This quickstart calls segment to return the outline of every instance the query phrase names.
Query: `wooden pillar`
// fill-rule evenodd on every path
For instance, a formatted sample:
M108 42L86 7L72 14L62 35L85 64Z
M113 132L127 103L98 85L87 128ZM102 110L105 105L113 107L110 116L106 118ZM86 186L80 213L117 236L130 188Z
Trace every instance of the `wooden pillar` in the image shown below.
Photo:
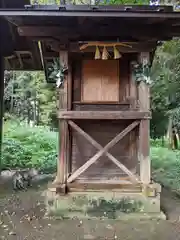
M150 183L151 179L151 173L150 154L150 136L149 132L150 124L150 120L146 119L141 121L139 129L139 149L138 153L140 165L140 179L142 183L146 185ZM140 82L138 86L138 95L139 105L140 111L149 111L150 109L149 87L146 83L142 82ZM149 64L149 53L145 52L141 52L139 57L139 61L143 64L143 61L147 61Z
M59 153L57 167L57 175L56 182L60 183L61 185L65 185L67 180L68 175L70 170L70 134L67 121L65 120L59 120ZM60 51L59 55L60 63L61 67L68 67L68 69L67 74L65 74L63 83L60 87L59 92L59 111L71 110L72 99L71 101L72 88L71 69L71 68L68 63L68 52L66 51Z
M2 145L3 129L3 123L4 107L4 103L3 99L4 95L4 57L2 56L0 56L0 172L1 170L1 153Z

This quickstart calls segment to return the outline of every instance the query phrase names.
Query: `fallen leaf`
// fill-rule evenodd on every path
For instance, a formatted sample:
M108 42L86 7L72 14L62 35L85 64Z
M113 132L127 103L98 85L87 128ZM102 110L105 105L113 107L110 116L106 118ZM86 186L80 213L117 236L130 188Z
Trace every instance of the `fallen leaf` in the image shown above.
M2 225L2 228L7 228L9 226L7 225Z
M32 219L29 215L27 218L28 221L32 221Z
M16 233L12 231L13 232L9 232L9 235L16 235Z
M91 239L95 239L95 237L93 235L87 234L88 235L84 235L84 239L91 240Z
M14 212L10 215L13 216L15 215L15 212Z
M105 227L109 229L113 229L113 227L112 226L108 224L108 225Z

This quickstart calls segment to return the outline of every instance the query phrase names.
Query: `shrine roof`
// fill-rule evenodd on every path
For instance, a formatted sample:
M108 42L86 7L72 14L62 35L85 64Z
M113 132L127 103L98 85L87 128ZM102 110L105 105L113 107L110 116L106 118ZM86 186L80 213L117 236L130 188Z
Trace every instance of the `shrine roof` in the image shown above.
M5 1L0 0L0 16L4 18L1 23L1 36L5 36L4 45L0 51L5 51L4 55L7 57L10 64L9 69L24 70L39 70L43 69L41 54L37 42L39 39L42 43L42 54L44 58L52 59L57 54L51 50L45 57L45 49L49 48L49 42L53 41L60 44L74 43L80 41L111 41L146 42L151 42L153 52L156 46L158 41L168 40L180 36L180 12L173 11L173 6L152 6L146 5L142 6L130 5L101 5L97 6L81 5L30 5L28 1L23 0L17 1L11 0L7 0L5 6L1 3ZM5 68L8 68L7 63Z

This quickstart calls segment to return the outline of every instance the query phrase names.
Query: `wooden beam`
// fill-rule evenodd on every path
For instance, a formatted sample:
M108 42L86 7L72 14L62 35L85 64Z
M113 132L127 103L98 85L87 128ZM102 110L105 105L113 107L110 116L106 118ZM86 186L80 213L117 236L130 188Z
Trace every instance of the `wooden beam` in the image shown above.
M56 181L61 183L63 186L66 182L68 171L67 167L68 163L68 148L69 142L68 135L69 137L68 129L68 125L66 121L62 120L60 120L59 123L59 154L57 168L57 176ZM59 90L59 111L66 110L68 110L68 103L67 99L68 89L68 83L67 85L68 78L69 77L65 76L64 82L60 89ZM68 66L68 52L66 51L61 51L59 54L60 63L63 67L64 65Z
M85 171L94 163L104 154L111 148L116 144L125 136L133 129L139 124L139 121L135 121L127 127L120 133L114 138L102 149L91 158L83 165L78 169L68 178L67 182L69 183L73 181L81 174Z
M72 63L70 58L68 58L68 68L67 85L67 107L68 111L72 110L72 95L73 91L72 72ZM68 125L68 144L67 148L68 146L67 153L67 174L69 175L71 171L72 165L71 161L72 151L72 132L70 128L69 127Z
M3 102L4 96L4 60L3 56L0 56L0 174L1 172L2 157L1 153L2 154L2 142L3 130L2 132L3 128L3 124L4 108L4 100Z
M124 119L150 119L151 115L151 113L147 111L146 112L132 111L60 111L58 115L59 119L117 119L115 120Z
M87 181L78 180L67 184L68 190L69 191L94 191L96 192L104 190L116 191L129 192L141 192L142 190L140 184L132 185L131 181L122 179L121 177L116 181L107 180L109 181L99 181L101 180L93 181L85 180Z
M140 164L140 179L143 184L148 185L151 181L151 169L150 152L149 134L150 123L149 125L149 120L141 120L140 126L139 129L139 147L138 156Z
M16 51L16 54L18 58L20 66L20 69L23 69L23 62L21 56L21 55L18 51L18 54Z
M142 183L146 185L150 183L151 179L151 173L150 154L150 137L149 130L150 126L149 120L146 119L141 121L139 131L139 149L138 154L140 165L140 178ZM141 111L149 111L150 107L149 88L149 87L146 83L142 82L138 85L138 90L139 106ZM139 55L139 61L142 62L145 60L149 63L149 54L148 52L144 52Z
M67 47L67 38L65 42L63 42L63 39L62 39L58 41L56 39L48 37L32 37L32 41L39 41L43 42L43 44L52 46L51 47L51 49L54 52L46 50L44 53L44 58L47 58L58 57L59 51L62 50L67 50L68 47L69 52L80 53L80 47L79 40L71 42L70 41ZM146 41L142 40L144 41L132 42L130 42L130 43L132 47L130 48L125 47L121 46L117 47L118 50L123 53L135 53L145 51L151 51L155 49L157 45L157 41ZM84 52L94 52L94 47L90 47L84 50L82 51ZM108 51L112 51L113 53L114 49L112 48L108 48ZM111 42L114 40L111 40L107 42ZM85 41L88 42L90 41Z
M67 39L75 38L78 39L83 40L84 37L88 38L97 37L95 38L102 37L106 37L108 31L108 36L111 37L127 37L129 36L147 39L161 39L174 36L174 34L178 36L180 35L179 30L179 28L178 28L173 31L172 27L171 28L171 32L174 31L173 32L172 36L169 32L169 29L167 30L168 27L160 24L158 25L160 26L151 24L147 25L148 24L140 24L137 29L137 24L135 25L124 25L122 22L119 28L121 29L121 33L115 28L106 27L102 26L99 23L98 33L97 31L93 31L95 27L98 27L94 24L95 25L89 25L83 26L74 25L74 28L66 26L62 27L63 26L19 26L17 29L20 36L33 37L35 38L40 37L53 37L62 36L62 38Z
M89 142L95 147L99 150L102 150L103 148L100 144L95 141L92 137L79 127L78 125L71 121L68 121L68 124L79 133ZM135 175L121 163L111 154L107 152L105 152L105 154L113 163L127 174L133 182L137 182L137 179Z
M5 69L8 70L12 69L11 65L8 59L6 57L4 58L5 60Z

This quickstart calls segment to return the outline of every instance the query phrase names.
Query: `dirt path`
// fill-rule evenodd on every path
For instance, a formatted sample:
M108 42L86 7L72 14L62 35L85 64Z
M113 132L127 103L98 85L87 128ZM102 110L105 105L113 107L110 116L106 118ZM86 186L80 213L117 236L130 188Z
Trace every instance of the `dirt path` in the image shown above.
M84 221L74 220L55 220L43 219L45 210L40 190L32 190L27 193L12 194L1 196L0 201L0 210L1 214L0 221L0 239L17 240L42 240L69 240L84 239L91 240L95 239L102 240L106 239L113 240L111 239L134 240L152 240L156 239L161 240L170 240L180 239L180 223L172 220L179 220L180 210L180 200L173 197L166 191L163 192L163 205L168 209L168 213L171 220L167 221L137 221L135 222L131 221L124 222L112 220L103 221L88 220Z
M179 221L180 223L180 197L179 199L176 195L165 189L163 189L161 196L161 204L163 208L163 211L164 209L167 216L168 220L175 222Z

